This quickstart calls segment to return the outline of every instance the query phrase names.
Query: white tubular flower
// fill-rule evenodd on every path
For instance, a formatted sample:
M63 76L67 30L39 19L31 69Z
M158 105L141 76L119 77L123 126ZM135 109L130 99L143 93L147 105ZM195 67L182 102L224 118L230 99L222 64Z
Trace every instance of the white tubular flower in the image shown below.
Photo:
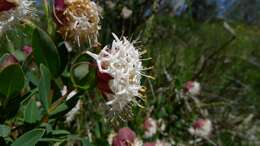
M98 32L101 28L99 24L100 23L101 9L95 2L88 0L65 0L65 6L64 10L62 10L60 15L59 11L55 12L56 17L59 23L59 32L63 37L65 40L70 42L75 43L79 46L88 40L90 45L98 43Z
M96 61L97 66L98 70L98 87L102 93L108 100L107 104L110 108L109 110L112 115L122 112L129 108L132 103L141 106L138 102L137 98L142 99L144 98L145 87L141 85L141 80L142 76L151 77L146 75L141 72L147 69L144 69L141 61L141 57L142 53L134 46L132 42L128 41L124 36L121 41L114 33L113 35L115 39L112 44L110 48L104 47L98 55L87 51L87 54L93 57Z
M75 118L78 113L79 113L81 104L82 104L82 101L80 100L78 100L77 105L76 103L75 107L74 107L65 115L66 117L66 121L64 122L70 124Z
M199 119L193 123L192 127L188 129L189 133L195 136L196 136L200 137L205 138L209 136L212 130L212 124L210 120L206 119Z
M144 136L147 138L149 138L156 134L157 130L157 124L156 120L155 120L152 118L147 118L144 122L144 130L145 128Z
M25 18L34 16L35 14L34 15L35 8L33 7L34 1L30 0L2 0L0 6L0 35L5 31L12 27L12 23L13 24Z

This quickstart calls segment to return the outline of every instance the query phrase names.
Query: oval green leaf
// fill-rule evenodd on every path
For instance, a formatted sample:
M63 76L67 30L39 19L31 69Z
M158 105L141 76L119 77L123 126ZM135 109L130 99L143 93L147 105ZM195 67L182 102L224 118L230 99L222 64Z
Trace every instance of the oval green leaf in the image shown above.
M41 63L45 65L49 69L52 74L52 77L57 76L60 72L60 57L57 49L54 43L45 31L44 31L38 27L35 27L35 29L33 33L32 41L33 53L37 64L40 65Z
M44 134L45 130L43 129L34 129L32 130L28 132L27 132L21 136L16 140L15 141L11 146L35 146L35 145L40 139Z
M25 110L24 117L24 121L28 123L34 123L40 120L41 116L41 114L39 108L38 108L35 100L33 99L31 99L27 105Z
M6 97L8 98L14 96L15 96L23 89L25 80L23 72L19 64L12 64L3 69L0 73L0 93Z

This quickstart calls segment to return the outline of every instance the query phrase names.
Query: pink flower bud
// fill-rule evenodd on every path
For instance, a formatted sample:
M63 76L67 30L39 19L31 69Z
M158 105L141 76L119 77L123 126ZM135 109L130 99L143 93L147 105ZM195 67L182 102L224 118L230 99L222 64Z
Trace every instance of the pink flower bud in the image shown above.
M203 119L199 119L192 124L193 128L194 128L198 129L203 127L206 122L207 121Z
M118 133L113 139L112 146L129 146L133 143L134 143L136 136L135 132L134 132L130 129L126 127L125 128L121 128L118 132Z
M212 130L212 124L210 120L206 119L199 119L197 120L193 123L191 129L190 127L188 131L193 135L201 137L205 137L209 136Z
M0 12L5 11L7 11L11 9L16 7L16 4L8 1L6 0L0 0Z
M0 68L4 68L12 64L17 64L18 62L18 61L14 55L10 54L6 56L3 61L0 65Z
M58 11L64 11L65 9L65 4L64 0L56 0L54 1L55 5L55 10Z
M194 96L197 95L201 94L200 93L200 83L195 81L190 81L186 82L184 89L184 92L187 93L188 93Z
M30 46L24 46L22 49L23 53L27 56L29 56L32 52L32 47Z

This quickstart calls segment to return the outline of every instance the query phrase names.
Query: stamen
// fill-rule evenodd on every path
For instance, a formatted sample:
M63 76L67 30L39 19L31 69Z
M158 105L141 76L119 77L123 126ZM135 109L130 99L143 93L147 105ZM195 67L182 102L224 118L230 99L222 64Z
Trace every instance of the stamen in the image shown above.
M147 53L147 50L143 50L145 51L140 52L140 55L143 55Z
M153 66L151 67L140 69L143 71L150 70L154 68Z
M153 59L150 57L150 58L141 59L139 60L145 61Z
M148 78L155 80L155 77L143 74L144 73L139 72L137 73Z

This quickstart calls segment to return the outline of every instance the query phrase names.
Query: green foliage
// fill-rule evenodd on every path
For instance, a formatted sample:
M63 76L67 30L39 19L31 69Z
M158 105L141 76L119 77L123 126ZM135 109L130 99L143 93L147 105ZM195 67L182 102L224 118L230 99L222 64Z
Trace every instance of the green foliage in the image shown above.
M24 75L22 70L21 69L20 65L16 64L12 65L10 65L3 69L0 73L0 93L6 97L5 102L8 102L9 98L12 97L16 96L22 89L24 86Z
M10 134L11 130L8 126L4 125L0 125L0 137L6 137Z
M45 111L48 111L49 105L49 101L48 99L50 95L51 83L51 76L49 71L47 67L45 67L42 63L40 66L41 78L39 84L39 99L40 99L42 103L44 108L45 108Z
M33 51L35 58L37 64L40 65L41 63L45 65L50 71L52 75L52 77L57 76L60 72L60 58L56 47L54 43L47 33L38 27L35 27L35 29L32 36L32 43Z
M35 146L35 145L40 139L44 134L45 130L43 129L36 129L29 131L24 134L17 139L11 146L19 146L23 145L30 146Z
M33 99L31 99L27 105L26 104L24 118L25 122L30 123L34 123L40 120L41 116L41 114L38 108L35 100Z

